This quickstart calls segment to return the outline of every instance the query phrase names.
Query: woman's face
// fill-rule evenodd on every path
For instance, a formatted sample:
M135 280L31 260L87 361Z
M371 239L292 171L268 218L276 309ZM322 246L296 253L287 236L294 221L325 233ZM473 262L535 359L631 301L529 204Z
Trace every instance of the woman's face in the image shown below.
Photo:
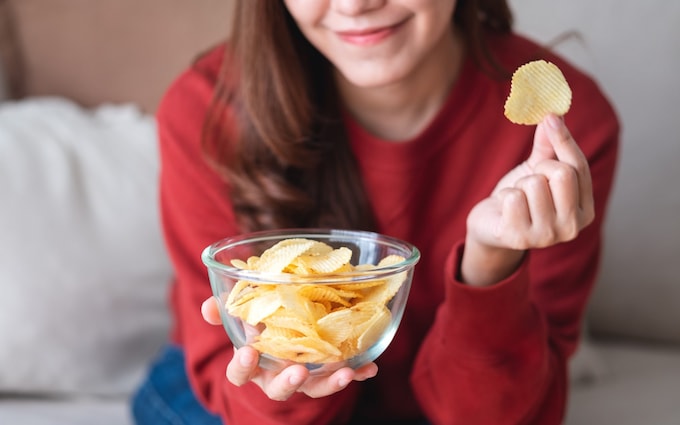
M452 16L457 0L284 0L286 7L307 39L322 53L351 84L363 87L377 87L398 82L415 71L419 64L452 53L439 50L451 45L441 42L452 33Z

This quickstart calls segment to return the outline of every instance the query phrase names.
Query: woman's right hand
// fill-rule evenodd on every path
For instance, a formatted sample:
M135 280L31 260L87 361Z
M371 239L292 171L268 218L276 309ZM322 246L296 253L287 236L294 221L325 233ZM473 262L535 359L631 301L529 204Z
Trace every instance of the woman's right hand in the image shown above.
M234 348L234 354L227 367L226 376L231 383L237 386L241 386L251 381L258 385L270 399L282 401L287 399L297 392L301 392L312 398L324 397L335 393L343 389L352 381L362 381L374 377L378 370L377 365L373 362L354 370L348 367L342 368L327 376L312 376L303 365L292 365L280 371L271 371L258 367L259 354L253 347L245 346L238 349ZM218 309L217 302L213 296L203 302L201 310L204 320L213 325L222 325Z
M465 249L461 266L461 277L468 285L487 286L495 283L510 275L518 266L526 250L546 247L572 240L594 220L595 212L592 183L588 161L569 131L561 117L549 115L536 127L533 148L528 159L506 174L499 182L491 195L477 204L468 215Z

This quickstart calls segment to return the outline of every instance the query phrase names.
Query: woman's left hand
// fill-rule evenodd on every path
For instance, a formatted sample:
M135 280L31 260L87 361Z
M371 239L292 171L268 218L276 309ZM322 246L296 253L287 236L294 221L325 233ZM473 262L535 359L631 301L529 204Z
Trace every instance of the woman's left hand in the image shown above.
M547 247L576 238L580 231L594 220L595 213L591 177L587 159L574 140L561 118L550 114L537 126L532 151L528 159L513 169L501 179L490 196L475 206L468 216L466 242L461 268L462 280L471 285L484 286L497 282L510 275L517 267L527 249Z

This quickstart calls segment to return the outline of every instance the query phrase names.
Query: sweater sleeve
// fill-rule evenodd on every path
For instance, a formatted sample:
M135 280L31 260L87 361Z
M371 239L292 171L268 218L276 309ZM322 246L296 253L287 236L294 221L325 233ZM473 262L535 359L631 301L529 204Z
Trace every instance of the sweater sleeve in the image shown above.
M210 410L220 415L228 425L249 424L273 425L278 424L329 424L338 418L343 418L356 397L356 389L354 385L332 396L314 400L302 394L296 394L286 402L272 401L253 382L237 388L225 378L226 367L233 354L233 348L224 329L219 326L212 326L203 321L200 311L201 303L212 295L206 270L200 258L203 249L214 241L239 233L227 194L227 186L205 161L200 142L203 121L211 100L214 83L212 79L194 69L182 75L168 90L157 113L161 160L160 191L163 230L167 248L175 271L175 280L171 297L174 316L174 338L185 351L189 380L200 401Z
M589 106L577 108L567 116L567 125L589 160L594 189L596 218L575 240L544 249L530 251L517 271L502 282L483 288L470 287L456 279L464 249L460 242L449 256L444 272L445 298L437 312L435 320L420 349L411 376L411 381L421 406L433 424L560 424L563 420L567 396L567 362L577 345L585 306L596 279L600 257L603 219L612 184L617 158L619 127L615 113L596 87L587 82L580 92L588 96ZM577 107L586 98L575 98Z

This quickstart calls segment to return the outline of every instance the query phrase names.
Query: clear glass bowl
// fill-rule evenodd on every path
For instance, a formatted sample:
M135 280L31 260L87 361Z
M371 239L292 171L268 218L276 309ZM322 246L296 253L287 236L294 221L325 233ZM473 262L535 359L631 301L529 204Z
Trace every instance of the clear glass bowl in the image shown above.
M347 288L358 291L369 291L378 282L401 282L397 292L382 304L387 308L375 307L382 312L379 326L361 335L362 341L354 350L346 350L348 344L347 339L340 344L341 337L337 337L338 333L358 332L368 326L363 324L347 326L358 321L354 318L348 321L336 320L337 316L352 317L347 310L319 321L320 334L325 335L332 333L332 337L325 340L322 344L335 344L343 354L319 361L297 361L260 351L260 366L267 369L278 370L295 363L304 364L314 375L329 374L342 367L358 368L376 359L388 347L394 336L403 315L411 285L415 266L420 258L420 251L411 244L395 238L371 232L328 229L288 229L284 230L258 232L224 239L204 248L202 259L207 268L213 294L218 301L221 318L225 329L234 346L238 348L256 343L267 326L262 323L248 323L237 314L231 315L228 310L229 296L236 285L249 291L296 291L305 286L323 298L327 288ZM346 247L351 251L350 265L363 265L356 269L319 275L301 276L288 273L270 273L234 267L232 260L246 261L250 256L259 256L267 249L284 240L299 238L322 242L334 248ZM352 309L352 313L373 306L368 300L375 300L375 296L366 295L366 301L359 307L355 306L363 301L360 293L353 298L347 298L352 305L335 305L335 311L345 308ZM404 259L377 268L381 259L396 254ZM279 308L310 309L288 299ZM317 338L316 323L312 323L313 338ZM354 296L341 289L341 295Z

